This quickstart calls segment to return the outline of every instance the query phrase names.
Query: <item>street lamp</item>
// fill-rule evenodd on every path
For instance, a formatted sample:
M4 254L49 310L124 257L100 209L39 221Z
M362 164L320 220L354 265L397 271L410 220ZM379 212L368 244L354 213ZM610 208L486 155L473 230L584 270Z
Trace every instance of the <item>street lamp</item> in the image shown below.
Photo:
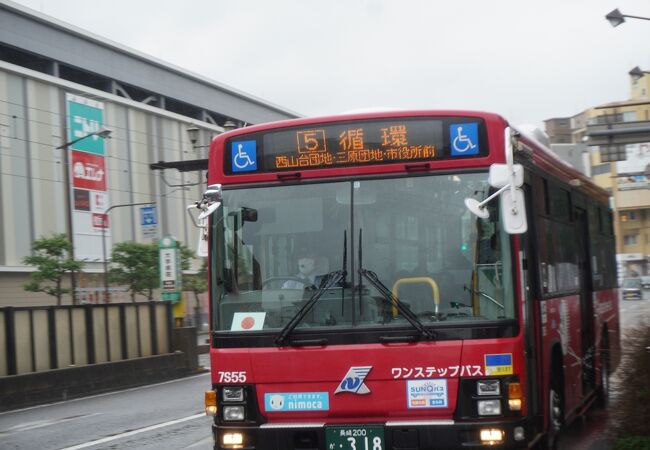
M646 17L630 15L625 15L621 13L618 9L614 9L614 10L607 14L605 17L614 28L620 25L625 22L625 18L631 18L643 20L650 20L650 18Z
M195 147L194 146L198 140L200 130L197 126L193 126L186 129L188 136L193 147Z
M103 257L104 279L104 302L109 303L110 294L109 293L109 288L108 265L106 251L105 232L107 225L108 213L115 208L124 207L146 205L153 205L156 203L150 202L143 202L141 203L134 203L114 205L108 208L104 213L102 221L102 249Z
M87 138L91 137L96 136L104 138L110 138L112 130L102 127L94 132L85 135L66 143L55 148L58 149L65 149L78 142Z
M230 120L226 120L224 124L223 123L223 128L225 131L229 131L233 130L237 128L237 124L234 121Z
M191 143L193 149L205 148L209 148L210 147L209 143L208 145L196 145L199 139L199 134L201 130L197 127L193 126L186 129L186 132Z
M88 138L96 136L106 139L110 137L112 130L102 127L93 132L77 138L56 147L57 150L64 150L64 160L65 192L67 208L67 228L68 238L73 245L71 255L74 260L74 248L72 227L73 227L72 217L70 177L68 148L77 143ZM72 303L76 304L75 298L76 292L76 283L74 271L71 274Z

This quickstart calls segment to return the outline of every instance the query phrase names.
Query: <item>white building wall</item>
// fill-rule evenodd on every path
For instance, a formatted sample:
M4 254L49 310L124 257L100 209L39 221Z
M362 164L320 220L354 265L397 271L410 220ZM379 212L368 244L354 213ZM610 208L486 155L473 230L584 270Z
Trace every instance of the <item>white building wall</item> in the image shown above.
M47 234L68 232L67 185L65 174L66 157L64 151L55 149L67 141L65 93L91 98L104 104L104 125L112 131L111 138L106 141L108 191L111 205L146 202L153 202L158 208L158 237L144 237L141 229L139 206L114 208L110 214L111 237L107 239L107 254L110 254L113 243L122 241L155 242L165 233L172 234L183 244L191 248L196 246L198 233L186 214L186 206L199 199L205 187L205 172L181 173L175 170L165 170L165 180L172 185L202 183L197 186L169 186L163 182L160 171L150 171L149 165L160 160L169 161L189 160L207 157L207 149L194 149L185 131L189 126L199 126L208 137L222 132L220 127L96 90L0 61L0 306L42 304L55 300L47 296L18 290L28 281L30 269L22 263L24 257L29 255L32 241ZM81 276L85 288L92 288L92 284L101 284L102 260L87 261L84 270L91 275Z

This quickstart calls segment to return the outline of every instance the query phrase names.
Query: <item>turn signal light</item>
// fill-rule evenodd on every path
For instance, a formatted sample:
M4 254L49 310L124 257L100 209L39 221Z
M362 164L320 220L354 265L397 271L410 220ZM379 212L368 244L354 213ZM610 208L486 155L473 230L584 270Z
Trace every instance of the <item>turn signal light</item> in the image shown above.
M519 411L522 409L523 401L523 394L521 384L517 382L513 382L508 385L508 405L510 410L515 411Z
M205 406L205 411L206 415L211 416L215 416L217 413L217 395L216 391L210 390L205 392L204 400Z

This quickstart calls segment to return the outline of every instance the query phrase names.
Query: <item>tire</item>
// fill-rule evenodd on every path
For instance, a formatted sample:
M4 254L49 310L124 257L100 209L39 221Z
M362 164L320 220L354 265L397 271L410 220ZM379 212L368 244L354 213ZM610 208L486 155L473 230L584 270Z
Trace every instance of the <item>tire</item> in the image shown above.
M606 347L601 350L601 360L600 381L600 385L598 389L598 393L597 402L600 407L605 408L609 405L610 385L610 372L609 351Z
M561 380L563 379L561 370L554 369L552 373L552 380L549 388L547 401L549 410L549 424L545 439L543 439L541 448L545 450L557 450L559 446L560 435L564 426L564 404L562 384Z

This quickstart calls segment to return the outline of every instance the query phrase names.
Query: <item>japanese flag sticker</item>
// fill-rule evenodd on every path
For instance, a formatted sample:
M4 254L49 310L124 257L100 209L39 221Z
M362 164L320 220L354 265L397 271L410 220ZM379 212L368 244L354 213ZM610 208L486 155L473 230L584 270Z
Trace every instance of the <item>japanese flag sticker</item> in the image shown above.
M233 319L231 327L231 331L243 331L260 330L263 328L266 312L238 312L234 314Z

